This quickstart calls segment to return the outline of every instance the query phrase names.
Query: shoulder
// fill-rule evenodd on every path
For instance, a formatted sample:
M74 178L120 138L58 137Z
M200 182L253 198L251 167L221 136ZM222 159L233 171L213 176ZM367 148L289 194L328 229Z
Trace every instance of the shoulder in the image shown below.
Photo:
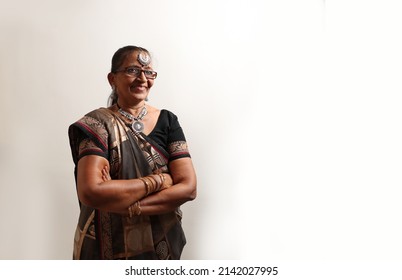
M176 115L174 113L167 109L160 109L152 106L148 104L147 105L147 109L149 114L153 114L162 115L164 117L176 117Z
M168 120L169 123L176 122L178 121L178 118L176 114L171 111L167 109L162 109L161 108L160 113L161 118Z
M76 137L78 134L83 133L87 135L97 135L101 138L106 138L110 129L109 127L112 122L113 116L112 112L107 108L99 108L89 112L82 117L78 120L69 126L69 131L70 137Z
M162 127L174 125L178 122L178 118L176 114L171 111L167 109L159 109L148 104L147 103L148 113L148 114L152 116L157 123L156 125L159 126L164 126Z
M84 118L88 117L96 119L102 122L105 121L109 120L113 118L113 114L111 109L102 107L94 110L86 114L83 118Z
M110 129L109 127L111 122L110 119L112 115L109 109L104 108L100 108L90 112L86 114L81 118L77 121L70 125L68 131L69 139L74 161L76 164L82 155L80 151L80 146L83 140L87 141L91 141L94 145L94 147L91 143L91 148L87 150L85 154L93 154L100 155L106 158L107 156L108 142L108 138Z
M105 126L112 118L113 120L113 115L111 110L107 108L98 108L87 113L71 125L71 126L90 125L90 126L95 125L100 125Z

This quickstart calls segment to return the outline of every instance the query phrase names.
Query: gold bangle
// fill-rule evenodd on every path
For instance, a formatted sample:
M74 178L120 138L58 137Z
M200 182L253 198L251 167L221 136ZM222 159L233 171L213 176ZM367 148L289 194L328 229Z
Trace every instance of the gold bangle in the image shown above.
M160 173L158 174L161 180L161 188L165 188L165 178L163 173Z
M142 177L144 180L148 182L149 188L148 194L153 193L155 190L155 183L148 177L150 176L145 176L147 177Z
M154 189L154 192L156 192L160 190L161 186L157 179L152 175L149 175L150 179L151 177L154 182L155 182L154 187L155 185Z
M150 175L153 179L154 181L155 179L156 186L155 191L159 191L162 187L163 182L160 176L159 176L159 172L158 174L154 174L152 175L157 175L157 177L159 177L160 181L159 179L159 183L155 178L155 177Z
M151 176L155 182L156 185L155 190L155 191L159 191L161 188L161 182L157 182L159 181L153 176Z
M148 196L150 192L150 187L148 182L143 178L138 178L144 183L146 191L146 196Z

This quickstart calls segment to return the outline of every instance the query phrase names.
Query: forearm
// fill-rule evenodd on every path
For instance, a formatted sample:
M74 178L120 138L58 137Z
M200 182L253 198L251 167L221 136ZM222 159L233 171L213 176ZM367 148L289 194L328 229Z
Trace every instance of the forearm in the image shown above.
M141 209L141 213L144 215L152 215L163 214L172 211L184 203L191 200L195 199L196 195L197 181L193 166L190 158L181 158L183 159L178 159L171 162L169 168L173 181L173 185L167 189L146 197L140 201Z
M137 201L150 194L161 189L164 177L170 179L167 175L165 176L153 174L142 178L126 180L111 180L109 173L109 165L107 161L100 157L92 156L88 156L83 158L78 162L77 183L78 195L81 202L91 207L105 211L119 213L127 213L129 206L133 204Z
M99 185L96 192L97 193L96 198L92 200L93 205L96 200L97 208L106 211L117 213L125 215L129 214L129 207L136 203L145 197L170 186L171 184L171 179L168 174L150 174L152 175L145 176L141 178L128 180L112 180L104 178L104 182Z
M189 158L177 160L170 164L170 168L171 174L152 174L138 179L122 180L111 180L109 173L109 163L104 158L95 156L85 156L78 162L77 183L78 195L81 202L91 207L105 211L117 213L124 215L155 215L169 212L186 202L195 198L196 194L196 177L191 162Z
M173 211L175 209L186 202L194 199L196 195L195 192L195 185L194 188L186 184L180 183L182 184L176 184L169 188L163 190L159 192L155 193L140 200L141 215L155 215L162 214Z
M133 179L129 180L111 180L100 183L90 191L85 192L80 194L80 200L84 203L99 210L118 213L127 213L129 206L146 196L146 189L143 182L138 179Z

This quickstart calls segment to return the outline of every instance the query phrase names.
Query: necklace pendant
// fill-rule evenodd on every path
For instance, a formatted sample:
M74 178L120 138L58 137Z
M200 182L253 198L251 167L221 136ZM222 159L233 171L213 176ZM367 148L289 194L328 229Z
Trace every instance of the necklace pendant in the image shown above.
M133 130L139 133L143 131L144 129L144 124L141 122L137 120L133 122L132 125L131 124Z
M126 112L120 108L119 108L118 112L122 115L129 119L133 121L131 125L131 127L135 133L141 133L144 129L144 125L141 121L147 113L147 110L145 106L144 106L141 111L138 117L134 117L134 116Z

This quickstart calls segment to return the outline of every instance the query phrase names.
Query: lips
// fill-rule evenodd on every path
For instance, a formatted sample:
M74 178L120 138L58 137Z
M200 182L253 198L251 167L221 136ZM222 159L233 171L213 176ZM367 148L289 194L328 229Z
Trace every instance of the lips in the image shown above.
M135 92L139 92L146 91L146 87L142 85L132 85L130 88L131 90Z

